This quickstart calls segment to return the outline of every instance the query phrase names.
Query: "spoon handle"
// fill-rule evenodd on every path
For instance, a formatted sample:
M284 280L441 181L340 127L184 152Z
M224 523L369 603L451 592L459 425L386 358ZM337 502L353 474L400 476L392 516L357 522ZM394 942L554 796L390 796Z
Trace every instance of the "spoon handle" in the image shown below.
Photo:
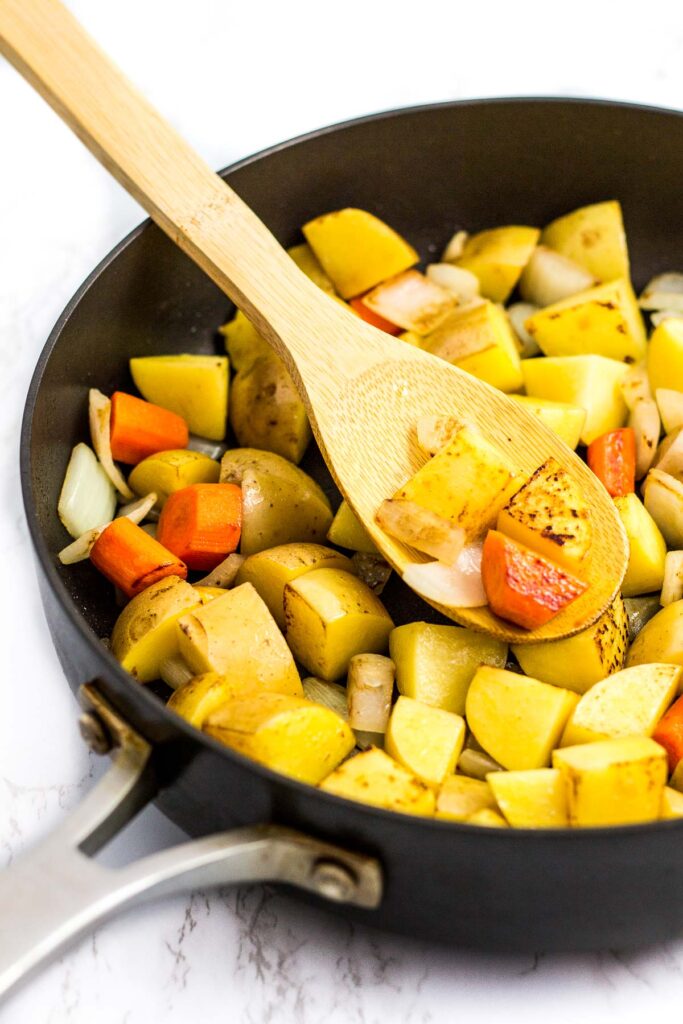
M371 354L372 343L356 341L357 352L350 353L357 319L326 297L301 272L257 216L131 84L58 0L0 0L0 50L58 113L99 160L139 202L165 232L182 248L247 315L264 337L286 361L298 381L316 371L329 376L330 356L320 335L328 335L326 320L338 326L348 316L348 365L358 372L358 360L370 366L380 358ZM344 366L336 366L335 374L344 374Z

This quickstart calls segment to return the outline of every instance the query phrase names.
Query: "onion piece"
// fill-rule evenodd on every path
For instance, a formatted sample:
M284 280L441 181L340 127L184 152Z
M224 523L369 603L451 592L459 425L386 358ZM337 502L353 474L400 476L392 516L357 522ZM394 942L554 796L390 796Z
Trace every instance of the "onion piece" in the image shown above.
M352 555L351 560L358 578L363 582L378 596L382 593L391 575L391 567L381 556L363 552L357 552Z
M647 370L644 363L638 363L629 367L622 378L620 385L622 396L629 410L633 411L637 403L643 400L652 400L652 395Z
M466 748L462 752L458 761L458 769L459 773L475 779L485 780L488 773L503 770L502 766L486 753L477 749Z
M674 549L683 549L683 484L667 473L654 468L647 475L643 489L643 498L645 506L659 528L668 546Z
M116 506L116 493L112 484L91 448L82 442L74 447L66 470L58 504L58 515L69 534L75 538L93 528L107 524L113 519Z
M508 307L506 311L513 330L519 342L520 347L519 358L530 358L541 354L540 346L526 328L525 323L540 307L530 303L518 302Z
M411 269L395 276L373 288L362 297L363 304L374 312L390 322L419 335L425 335L434 329L455 309L457 302L453 295L437 285L418 271Z
M60 551L58 556L61 563L65 565L74 564L88 558L93 547L98 538L110 523L108 523L85 532L72 543ZM146 496L135 501L126 506L122 506L117 515L117 519L124 515L137 525L144 519L146 515L156 502L157 498L156 493L152 492Z
M150 493L138 499L120 507L117 513L117 518L126 517L130 519L134 524L139 525L147 516L152 510L157 500L157 496L155 492Z
M650 468L654 459L661 431L661 421L656 402L652 399L644 399L636 403L629 417L628 426L634 430L636 451L636 479L639 480L643 478Z
M656 451L653 463L656 469L677 479L683 479L683 427L666 436L662 441Z
M426 267L426 275L428 279L454 296L460 304L465 304L479 297L479 279L471 271L453 264L444 262L431 264Z
M440 562L416 563L409 565L403 573L403 581L421 596L449 608L481 607L487 603L481 575L482 541L465 546L455 565L446 565Z
M638 634L651 618L661 609L659 595L652 594L633 598L624 598L623 601L627 617L629 634L629 642L633 642Z
M385 733L391 711L391 702L396 671L394 662L390 658L377 654L359 654L352 657L349 663L347 684L348 720L351 727L366 732Z
M669 434L675 431L683 425L683 392L671 389L659 388L655 391L655 396L665 434Z
M660 310L675 311L683 314L683 273L675 272L670 272L655 276L650 280L639 297L639 305L642 309L660 311Z
M597 282L591 273L566 256L540 244L534 250L522 273L519 283L520 294L524 300L540 307L546 307L592 287Z
M198 581L195 586L210 586L225 589L229 589L233 584L240 568L245 560L245 556L234 552L229 555L207 575Z
M412 501L401 499L384 500L375 517L376 523L387 533L398 540L449 565L456 562L465 544L466 535L464 530L447 519Z
M683 550L668 551L665 558L664 579L660 599L661 606L665 606L683 598Z
M469 232L463 230L459 230L453 235L443 251L441 258L442 262L449 263L457 261L463 255L466 243L469 237Z
M190 433L187 449L206 455L210 458L219 461L228 449L228 445L225 442L215 441Z
M114 462L111 450L110 433L111 405L110 399L98 390L93 388L89 392L89 420L92 443L98 458L105 472L120 495L129 502L135 495L126 482L121 472Z
M171 689L176 690L183 686L195 676L179 653L175 654L161 662L159 669L159 676Z
M674 310L667 309L656 311L650 314L650 321L655 328L668 319L674 319L681 318L683 315L680 311Z
M336 713L347 722L348 720L347 688L340 684L319 679L315 677L307 677L302 680L302 687L306 698L315 703L323 705Z
M426 414L419 417L416 424L416 429L418 444L428 455L435 455L446 445L463 426L463 421L454 416L444 416Z

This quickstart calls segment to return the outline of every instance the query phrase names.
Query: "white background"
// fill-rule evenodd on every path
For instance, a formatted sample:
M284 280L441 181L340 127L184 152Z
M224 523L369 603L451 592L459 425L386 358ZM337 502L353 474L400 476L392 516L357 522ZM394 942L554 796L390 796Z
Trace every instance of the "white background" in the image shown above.
M619 98L683 108L683 16L679 2L626 3L444 2L249 3L203 0L73 0L71 7L116 60L214 167L280 140L337 120L400 105L484 95L565 94ZM638 1021L670 1015L679 1020L683 1001L683 940L650 950L569 957L502 957L448 950L360 930L255 888L166 901L103 928L43 973L0 1011L1 1021L140 1024L154 1022L255 1022L440 1024L458 1019L497 1022ZM0 64L0 830L3 861L8 861L55 823L89 786L100 768L86 753L75 729L76 707L52 652L36 589L18 487L18 430L25 392L37 355L59 311L94 264L141 218L141 212L8 66ZM154 810L148 810L119 841L110 855L116 862L182 837ZM672 244L680 250L681 225L672 225Z

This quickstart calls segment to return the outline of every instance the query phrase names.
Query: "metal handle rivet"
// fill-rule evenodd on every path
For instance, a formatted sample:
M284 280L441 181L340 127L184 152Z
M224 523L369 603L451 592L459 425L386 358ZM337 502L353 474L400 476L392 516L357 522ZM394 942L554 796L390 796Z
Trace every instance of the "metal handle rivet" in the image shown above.
M78 718L79 729L82 737L90 749L95 753L101 755L105 754L111 750L112 746L112 741L110 736L100 718L96 714L89 712L85 712Z
M348 901L353 895L357 887L357 880L347 868L338 862L321 860L314 865L312 873L313 882L318 893L330 900L340 902Z

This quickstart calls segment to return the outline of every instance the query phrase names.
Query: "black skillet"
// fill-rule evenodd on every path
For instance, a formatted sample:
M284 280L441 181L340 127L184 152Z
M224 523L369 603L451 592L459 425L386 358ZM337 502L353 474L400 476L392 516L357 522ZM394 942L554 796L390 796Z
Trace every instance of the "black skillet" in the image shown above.
M27 516L36 553L41 591L52 638L73 691L90 682L85 730L96 749L122 743L130 772L120 757L112 807L125 789L125 806L108 819L100 797L97 821L71 829L68 840L90 853L136 808L153 796L163 813L195 838L244 826L275 824L342 848L326 850L285 833L251 830L213 845L213 856L220 845L252 844L241 874L214 868L214 881L252 877L284 879L339 902L338 912L392 931L488 950L581 950L638 945L671 938L683 925L683 821L602 830L530 831L487 829L408 817L341 800L268 771L210 740L168 712L152 688L139 686L119 667L99 639L109 633L116 614L109 587L87 563L60 569L54 556L67 540L54 510L71 447L87 436L87 388L94 385L106 392L131 386L126 363L131 354L220 350L216 329L231 312L225 296L148 220L123 241L90 276L61 316L42 353L28 395L22 433L22 483ZM683 266L683 116L672 111L582 100L516 99L454 103L386 113L323 130L266 151L229 168L224 176L286 246L299 240L299 226L318 213L348 205L366 208L386 219L431 260L455 230L511 223L543 224L559 214L591 201L617 197L623 204L636 286L655 273ZM60 907L54 907L52 924L37 922L35 936L52 931L41 952L48 953L125 899L121 896L59 933ZM396 584L385 595L395 621L430 618L430 610ZM327 488L331 483L319 457L312 452L303 465ZM23 962L9 966L8 984L40 958L26 951ZM344 849L371 858L348 861ZM172 883L160 884L155 872L155 891L168 891ZM184 885L201 877L183 872ZM271 856L276 843L287 858ZM82 909L88 895L73 896Z

